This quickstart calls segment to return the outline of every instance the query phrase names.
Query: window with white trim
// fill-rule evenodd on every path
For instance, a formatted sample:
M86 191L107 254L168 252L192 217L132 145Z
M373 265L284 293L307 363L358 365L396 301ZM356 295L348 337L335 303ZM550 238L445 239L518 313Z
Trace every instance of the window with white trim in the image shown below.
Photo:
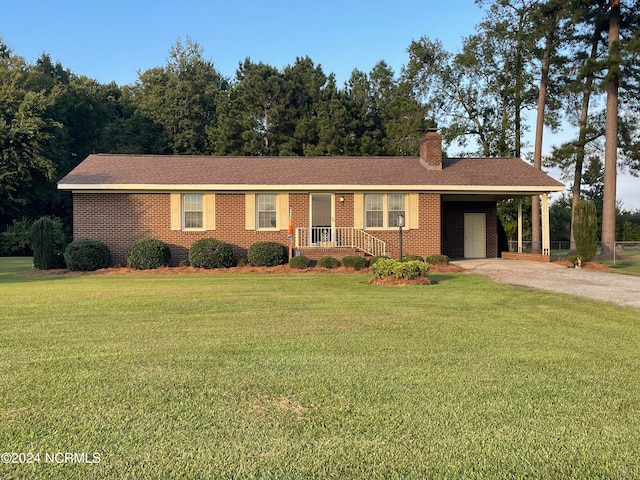
M364 198L364 228L398 228L398 215L406 215L405 204L405 194L366 194Z
M405 216L405 195L401 194L388 194L387 197L387 210L388 227L398 227L398 220L400 215Z
M203 210L203 194L184 194L182 197L182 209L183 221L182 225L185 230L194 229L204 229Z
M384 228L384 219L383 194L369 194L365 196L365 228Z
M276 194L258 194L256 199L257 221L257 225L258 229L273 229L277 228L277 223L276 219L277 211Z

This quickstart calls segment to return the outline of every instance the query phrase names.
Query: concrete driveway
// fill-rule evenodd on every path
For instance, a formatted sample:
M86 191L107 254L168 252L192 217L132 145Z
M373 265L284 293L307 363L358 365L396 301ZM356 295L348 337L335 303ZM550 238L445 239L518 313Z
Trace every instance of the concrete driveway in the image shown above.
M530 287L568 294L640 308L640 277L590 270L569 268L552 263L545 263L515 260L489 259L469 259L450 262L471 272L486 276L496 282Z

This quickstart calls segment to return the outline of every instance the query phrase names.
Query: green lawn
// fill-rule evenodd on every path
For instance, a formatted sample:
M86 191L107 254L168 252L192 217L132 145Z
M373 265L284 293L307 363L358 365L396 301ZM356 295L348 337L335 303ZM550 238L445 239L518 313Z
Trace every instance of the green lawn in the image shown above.
M622 273L636 276L640 276L640 242L636 243L630 244L623 244L624 250L618 252L615 264L615 266L611 260L605 263L614 273Z
M132 478L415 479L430 478L640 478L640 311L513 286L495 284L475 275L433 275L439 284L425 287L378 287L366 285L368 274L221 274L108 276L26 275L15 273L30 267L29 260L0 259L0 335L0 452L40 453L40 464L0 464L0 478ZM68 452L100 463L64 463L64 456L52 456L61 463L46 463L46 455Z

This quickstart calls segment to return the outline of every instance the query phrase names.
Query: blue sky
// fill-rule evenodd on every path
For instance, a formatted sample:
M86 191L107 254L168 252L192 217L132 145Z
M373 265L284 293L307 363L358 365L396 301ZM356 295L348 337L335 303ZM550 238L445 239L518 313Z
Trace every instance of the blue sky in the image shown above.
M407 60L406 49L412 40L424 36L441 40L448 51L459 51L463 37L473 34L484 13L472 0L397 0L393 1L371 0L272 0L264 3L253 0L225 1L177 0L113 0L107 1L79 0L10 0L3 5L0 21L0 35L14 52L32 63L44 52L73 72L86 75L103 83L114 81L121 85L135 83L139 72L165 64L172 45L189 37L203 48L205 58L212 60L219 71L227 77L234 77L239 62L249 57L255 62L263 62L278 68L293 64L297 57L309 56L326 74L335 73L339 86L346 82L354 68L368 72L382 59L398 73ZM618 182L618 197L626 208L640 208L640 180L621 173ZM545 135L545 151L562 139L562 135ZM533 130L527 142L533 143ZM550 172L558 179L560 172Z
M340 86L346 81L355 67L368 73L379 60L385 60L397 73L407 60L406 49L412 40L424 35L441 39L449 50L458 50L464 35L472 34L483 13L471 0L440 2L434 0L356 1L349 0L297 1L285 0L257 1L141 0L98 2L87 0L22 0L6 2L0 22L0 34L13 50L30 61L36 60L43 51L72 71L92 77L104 83L115 81L120 85L136 81L138 71L165 64L170 47L179 39L184 41L187 36L201 45L205 58L210 59L224 76L233 77L239 62L248 57L281 68L295 62L296 57L308 56L327 73L335 73Z

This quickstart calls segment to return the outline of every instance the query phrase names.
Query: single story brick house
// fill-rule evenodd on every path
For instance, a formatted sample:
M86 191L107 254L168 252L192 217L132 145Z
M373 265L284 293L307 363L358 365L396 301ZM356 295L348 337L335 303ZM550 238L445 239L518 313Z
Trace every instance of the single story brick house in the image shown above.
M496 201L542 194L543 244L548 249L548 193L564 190L564 185L517 158L442 158L441 137L436 130L431 130L420 140L420 157L235 157L127 155L95 154L88 157L59 182L58 188L73 191L73 239L88 238L103 241L111 250L114 263L125 264L127 247L134 241L146 237L158 238L171 246L173 266L186 258L191 244L200 238L211 237L231 244L237 257L245 257L248 246L257 241L277 241L314 259L326 254L339 257L350 254L384 254L398 256L400 223L403 219L403 252L424 256L441 253L453 258L498 257Z

